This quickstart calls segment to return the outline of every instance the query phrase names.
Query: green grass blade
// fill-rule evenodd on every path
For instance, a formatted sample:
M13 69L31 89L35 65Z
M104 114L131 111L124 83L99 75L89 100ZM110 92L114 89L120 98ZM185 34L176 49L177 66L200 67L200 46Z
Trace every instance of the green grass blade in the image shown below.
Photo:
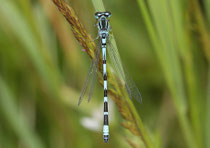
M207 103L206 110L207 108L206 118L205 129L206 127L205 134L205 140L206 148L210 148L210 139L209 141L210 137L210 125L209 127L210 123L210 64L209 62L208 69L208 81L207 96Z
M210 26L210 0L206 0L204 1L205 5L205 8L207 19L209 25L207 26Z
M12 94L7 85L0 76L0 105L5 117L8 121L11 126L20 139L26 146L26 147L33 148L44 148L43 144L27 123L27 122L23 115L19 114L18 113L18 109L16 105L15 104L15 99Z
M186 111L187 108L186 103L186 95L184 89L183 77L182 75L181 64L179 60L176 44L174 41L173 20L171 20L170 9L168 6L168 2L164 0L158 1L151 1L153 0L148 1L149 10L147 9L143 0L137 0L144 19L154 47L159 60L161 64L172 96L181 126L186 139L186 141L189 147L196 147L194 143L193 136L188 119L187 120ZM150 18L149 11L150 10L152 18ZM152 22L154 21L154 27ZM159 44L156 43L159 42Z
M92 4L93 4L96 12L101 12L105 11L105 6L104 8L103 1L101 0L92 0Z
M190 50L190 46L187 42L187 33L185 30L185 24L186 26L185 18L183 18L184 14L183 2L179 0L170 0L169 3L171 8L172 16L172 22L174 22L174 30L175 38L177 42L177 48L179 51L180 55L183 59L185 76L186 76L188 94L189 98L190 112L192 123L195 133L196 138L198 141L199 147L202 147L202 139L201 125L199 113L200 113L199 107L199 103L196 98L199 98L199 87L196 81L196 78L194 69L193 64L194 66L194 62L192 59L192 54Z
M7 27L15 36L24 47L24 50L27 52L30 57L34 65L38 71L41 76L42 80L45 82L49 89L56 93L60 84L59 84L60 79L58 75L58 71L55 70L55 67L51 67L54 65L47 64L48 60L44 54L43 56L43 51L45 51L31 30L31 29L27 22L21 14L17 7L12 1L8 0L9 1L1 0L0 0L3 4L0 9L0 15L4 22L3 26L5 24L9 27Z

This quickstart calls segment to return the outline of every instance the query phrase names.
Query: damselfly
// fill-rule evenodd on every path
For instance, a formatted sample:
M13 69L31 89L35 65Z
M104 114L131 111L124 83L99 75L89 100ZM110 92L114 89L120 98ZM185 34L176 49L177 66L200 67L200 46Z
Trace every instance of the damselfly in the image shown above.
M106 50L108 49L107 53L108 52L110 60L114 69L120 78L124 81L125 87L128 93L130 99L134 98L141 103L142 99L142 98L140 93L134 82L128 74L123 67L122 63L117 49L113 48L112 44L111 43L109 35L111 29L108 18L109 19L112 13L108 12L96 12L95 14L97 29L98 27L98 37L100 38L99 45L99 46L102 50L103 66L104 89L104 117L103 134L104 142L108 142L109 136L108 114L108 107L107 86L107 78L106 57ZM90 69L81 93L78 104L80 104L84 96L87 89L87 87L92 76L92 79L90 83L88 102L89 101L90 101L96 76L97 74L97 69L99 61L100 53L100 49L98 48L96 51L96 59L93 59L91 64ZM108 47L110 48L107 48L107 42L108 43Z

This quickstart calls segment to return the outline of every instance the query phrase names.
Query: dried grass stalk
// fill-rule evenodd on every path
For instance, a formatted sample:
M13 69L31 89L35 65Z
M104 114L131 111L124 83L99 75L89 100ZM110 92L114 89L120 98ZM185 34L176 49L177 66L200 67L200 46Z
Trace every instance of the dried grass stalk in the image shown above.
M73 9L63 0L52 0L56 6L57 6L59 10L70 24L75 37L81 45L86 51L91 58L95 57L94 56L94 52L96 48L96 46L89 34L86 31L84 27L79 20Z

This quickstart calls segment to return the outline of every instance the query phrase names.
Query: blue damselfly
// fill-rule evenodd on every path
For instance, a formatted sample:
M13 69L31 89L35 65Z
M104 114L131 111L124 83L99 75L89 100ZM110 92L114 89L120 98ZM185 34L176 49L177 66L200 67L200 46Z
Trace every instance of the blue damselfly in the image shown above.
M111 13L107 11L108 12L96 12L95 14L96 22L97 20L96 25L98 29L98 38L100 38L99 44L99 48L97 48L96 53L96 59L93 59L91 64L90 69L80 96L78 104L80 104L84 96L87 89L87 87L90 81L89 96L88 101L90 101L96 76L97 74L97 69L99 61L100 53L100 47L102 51L103 64L103 68L104 88L104 117L103 134L104 142L108 142L109 137L108 108L107 86L107 78L106 57L106 53L107 51L109 56L110 62L111 62L114 69L119 77L124 83L130 99L134 98L141 103L142 99L142 98L140 93L134 82L127 72L123 67L117 48L116 50L111 43L110 38L110 31L111 29L108 18L109 19L111 15ZM107 49L107 45L108 43L108 47Z

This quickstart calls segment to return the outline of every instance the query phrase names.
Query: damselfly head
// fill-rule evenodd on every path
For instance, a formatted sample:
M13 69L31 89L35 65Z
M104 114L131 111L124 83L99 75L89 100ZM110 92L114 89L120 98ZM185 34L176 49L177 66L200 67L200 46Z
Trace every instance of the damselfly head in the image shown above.
M102 16L105 16L107 18L111 16L111 12L107 11L105 12L96 12L95 14L95 18L98 19Z

